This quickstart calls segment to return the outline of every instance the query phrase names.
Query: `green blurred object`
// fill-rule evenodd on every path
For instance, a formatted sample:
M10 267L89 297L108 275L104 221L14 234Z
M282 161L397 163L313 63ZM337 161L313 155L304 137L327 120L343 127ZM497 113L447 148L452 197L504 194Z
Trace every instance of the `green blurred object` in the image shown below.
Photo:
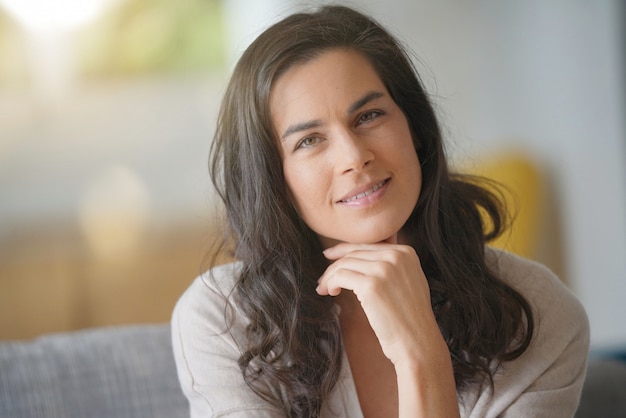
M24 41L20 38L20 34L18 24L10 19L2 7L0 7L0 87L10 83L16 86L28 85L28 70L27 55L24 46Z
M83 29L79 38L78 48L80 73L88 77L101 77L134 75L142 73L191 72L206 71L220 71L224 65L225 59L221 1L214 0L124 0L104 17L92 25Z

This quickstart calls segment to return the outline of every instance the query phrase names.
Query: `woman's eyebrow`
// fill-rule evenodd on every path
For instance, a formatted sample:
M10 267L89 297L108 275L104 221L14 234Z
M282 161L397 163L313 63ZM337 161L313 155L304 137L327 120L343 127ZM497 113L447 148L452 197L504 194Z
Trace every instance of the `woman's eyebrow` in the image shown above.
M375 91L366 94L362 97L353 103L348 109L348 114L352 114L371 101L384 96L384 93Z
M285 130L281 136L281 141L291 134L303 131L321 126L322 122L319 120L312 120L310 121L304 122L291 125Z

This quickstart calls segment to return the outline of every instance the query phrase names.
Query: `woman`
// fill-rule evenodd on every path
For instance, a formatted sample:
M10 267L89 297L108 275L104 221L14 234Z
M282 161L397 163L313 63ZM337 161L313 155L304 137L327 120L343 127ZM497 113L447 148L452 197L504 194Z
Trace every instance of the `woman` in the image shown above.
M370 18L345 7L325 7L315 13L292 15L263 32L247 49L236 66L224 98L212 150L211 175L226 208L235 264L217 267L197 279L179 301L173 316L173 342L181 385L190 402L192 416L299 417L419 417L572 416L576 408L585 372L588 343L588 323L581 305L551 273L535 263L485 247L485 242L499 234L506 223L497 197L472 178L448 172L440 132L432 106L406 53L394 38ZM483 223L478 207L488 213L490 229Z

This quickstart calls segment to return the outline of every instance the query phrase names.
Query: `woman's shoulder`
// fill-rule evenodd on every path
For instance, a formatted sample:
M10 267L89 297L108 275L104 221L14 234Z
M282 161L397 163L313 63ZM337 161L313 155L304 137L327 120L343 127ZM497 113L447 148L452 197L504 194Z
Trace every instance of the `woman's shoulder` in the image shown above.
M272 417L281 416L276 409L252 393L244 381L238 363L245 337L246 327L245 317L231 301L242 265L237 262L216 267L197 277L179 299L172 315L171 325L173 350L178 376L183 392L188 398L193 416L227 416Z
M236 262L216 266L205 272L194 279L181 297L182 300L190 299L194 300L198 298L202 299L207 298L212 298L217 295L222 296L229 296L235 288L241 269L241 263Z
M196 277L177 302L173 312L173 322L189 325L202 323L203 327L215 330L228 328L226 321L228 309L235 309L230 301L235 288L241 267L240 263L235 262L214 267L206 272Z
M554 417L572 416L577 406L585 374L589 345L589 322L583 306L571 290L548 268L541 264L501 250L488 249L486 255L487 264L499 278L521 294L531 306L534 325L533 337L527 350L519 358L503 363L494 376L493 392L487 390L471 403L478 415Z
M551 318L562 324L563 321L574 322L579 325L585 327L587 323L586 313L581 303L569 287L553 272L549 268L542 264L499 249L488 248L486 252L486 263L499 278L523 295L540 317L541 322L546 322L546 312L552 312Z
M586 312L582 304L570 288L548 268L542 264L505 251L489 248L486 253L487 263L500 279L519 292L527 300L531 307L534 315L535 331L534 341L531 345L536 349L538 341L550 342L551 348L557 350L556 344L564 345L573 340L581 340L581 347L588 344L589 332L589 326Z

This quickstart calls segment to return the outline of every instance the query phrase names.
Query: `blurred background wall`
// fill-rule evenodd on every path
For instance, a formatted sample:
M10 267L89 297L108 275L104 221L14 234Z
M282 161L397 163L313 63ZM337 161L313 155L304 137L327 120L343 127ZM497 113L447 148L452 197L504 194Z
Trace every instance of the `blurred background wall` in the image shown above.
M176 299L199 271L215 234L214 200L206 170L207 153L224 84L237 56L260 30L280 17L301 8L303 3L289 0L99 0L68 24L66 17L90 2L55 2L60 21L41 19L54 13L39 4L34 15L11 7L11 0L0 0L0 281L0 338L27 338L42 333L100 325L167 320ZM516 189L521 234L527 236L528 246L519 251L550 266L582 300L590 316L594 348L609 348L626 343L626 305L622 300L626 292L626 9L620 0L526 1L395 0L384 2L361 0L348 3L372 14L393 30L415 52L417 67L433 97L442 121L450 155L456 167L499 175ZM21 5L38 0L18 0Z

